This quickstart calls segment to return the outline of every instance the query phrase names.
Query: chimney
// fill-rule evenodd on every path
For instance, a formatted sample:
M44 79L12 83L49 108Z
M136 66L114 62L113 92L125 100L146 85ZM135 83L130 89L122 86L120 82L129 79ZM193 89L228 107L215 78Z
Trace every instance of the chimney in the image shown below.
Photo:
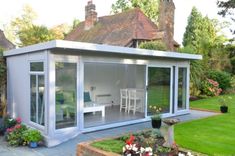
M85 30L88 30L94 26L94 25L97 21L97 12L95 11L96 7L95 6L92 2L92 0L89 0L86 6L85 7Z
M159 9L159 14L158 25L159 31L163 31L164 33L164 37L163 39L167 46L169 50L174 50L174 20L175 6L173 0L160 0Z

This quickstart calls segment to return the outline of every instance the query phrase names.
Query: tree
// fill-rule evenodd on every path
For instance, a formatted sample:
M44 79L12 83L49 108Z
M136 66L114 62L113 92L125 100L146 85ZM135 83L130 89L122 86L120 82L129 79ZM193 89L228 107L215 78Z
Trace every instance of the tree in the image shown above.
M1 46L0 49L0 117L5 116L6 114L6 78L7 80L6 73L6 63L4 58L3 57L3 50L4 50Z
M127 10L133 7L132 6L132 5L130 0L117 0L115 4L112 4L111 8L111 10L112 8L111 13L116 14Z
M229 0L225 1L218 1L217 3L218 7L222 9L222 10L219 11L218 14L224 16L222 17L229 16L231 17L229 18L233 19L231 20L235 22L234 13L232 10L235 8L235 0ZM235 30L232 30L234 34L235 34Z
M36 13L32 8L30 5L24 5L22 10L22 14L19 16L13 19L8 27L6 28L7 32L7 38L9 35L12 39L11 41L17 45L21 44L21 41L19 39L19 33L20 31L24 31L31 28L33 25L33 21L37 18L37 14ZM12 36L15 36L13 39ZM10 31L12 32L9 32Z
M157 18L159 13L158 8L159 0L116 0L118 1L114 4L112 4L112 9L111 13L112 13L116 14L132 8L140 8L146 16L150 18L152 21L156 23L158 18Z
M186 46L190 46L196 50L197 50L197 53L200 53L200 49L201 43L203 43L207 42L208 44L212 44L215 39L216 35L216 31L215 26L214 26L212 21L207 17L203 17L199 11L194 7L193 8L190 15L188 19L188 22L185 33L184 34L183 41L183 45Z
M32 26L26 29L21 30L18 32L19 38L21 42L20 46L26 46L47 41L53 40L56 37L54 37L52 32L47 29L47 27L43 26L32 25Z

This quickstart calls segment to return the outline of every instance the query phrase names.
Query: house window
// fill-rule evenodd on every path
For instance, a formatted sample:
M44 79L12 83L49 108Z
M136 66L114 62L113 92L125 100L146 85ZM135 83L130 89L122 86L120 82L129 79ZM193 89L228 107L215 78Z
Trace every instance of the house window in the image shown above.
M56 104L55 110L56 114L56 129L58 129L70 127L76 127L77 123L77 119L76 121L77 115L77 86L77 64L75 63L60 62L56 62L55 66L56 72L56 96L55 94L56 100L55 98Z
M30 65L30 120L33 122L44 126L45 122L45 88L44 75L43 62L31 62Z

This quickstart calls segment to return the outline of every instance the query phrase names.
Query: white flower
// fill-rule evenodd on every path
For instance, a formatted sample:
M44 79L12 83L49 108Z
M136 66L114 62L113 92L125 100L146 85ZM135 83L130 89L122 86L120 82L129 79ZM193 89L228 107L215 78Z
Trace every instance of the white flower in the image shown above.
M147 152L152 152L152 148L150 147L146 147L145 150Z
M144 153L145 152L145 148L141 147L140 150L141 153Z
M125 146L121 149L123 149L123 154L126 150L126 147Z
M185 156L185 154L181 153L179 153L178 156Z
M187 152L187 156L194 156L190 153L192 152Z
M138 148L135 146L133 146L132 150L136 152L138 151Z

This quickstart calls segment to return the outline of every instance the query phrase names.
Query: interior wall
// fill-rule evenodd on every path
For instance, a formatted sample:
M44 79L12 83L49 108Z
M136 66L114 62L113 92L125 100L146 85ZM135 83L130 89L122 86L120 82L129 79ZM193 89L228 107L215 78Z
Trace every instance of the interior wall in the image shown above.
M100 100L105 103L109 102L109 104L118 104L119 106L120 96L120 89L125 88L135 88L144 89L145 87L145 66L141 65L133 65L121 64L101 63L85 63L84 68L84 89L86 92L90 92L90 95L92 99L92 101L96 101L96 95L109 94L112 96L110 97L107 96Z

